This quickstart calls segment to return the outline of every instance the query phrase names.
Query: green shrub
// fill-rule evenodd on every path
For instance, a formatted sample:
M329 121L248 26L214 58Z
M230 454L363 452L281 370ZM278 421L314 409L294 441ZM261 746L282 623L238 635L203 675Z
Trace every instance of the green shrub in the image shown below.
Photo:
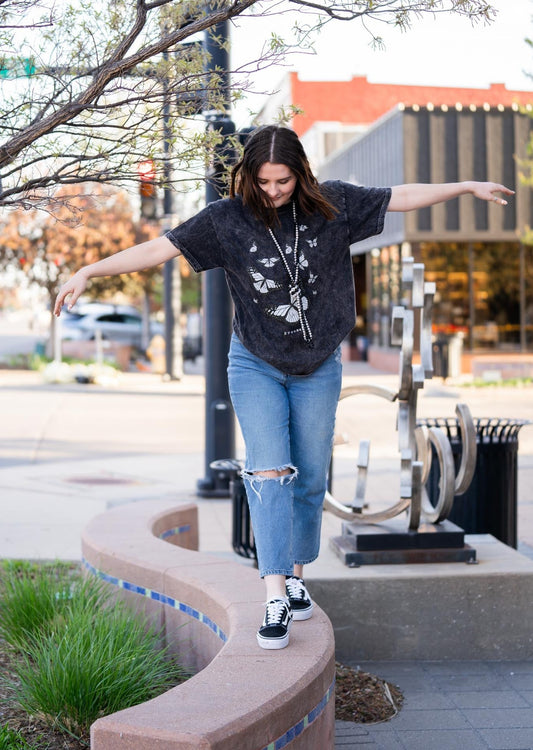
M34 353L27 364L29 369L37 371L43 370L47 365L54 361L54 359L41 354ZM62 355L61 360L64 363L71 365L81 365L88 366L97 364L95 358L88 358L84 359ZM117 370L120 369L117 363L112 359L105 358L105 364Z
M98 609L92 612L85 608L71 609L63 627L34 638L26 654L15 666L15 673L20 683L15 689L17 700L29 714L41 713L51 724L80 738L88 735L90 726L97 718L145 701L159 694L179 682L184 676L180 667L170 661L161 647L159 635L147 625L146 619L135 616L124 607L119 605L111 609Z
M28 369L29 365L29 355L25 354L16 354L5 357L4 362L8 368L15 369Z

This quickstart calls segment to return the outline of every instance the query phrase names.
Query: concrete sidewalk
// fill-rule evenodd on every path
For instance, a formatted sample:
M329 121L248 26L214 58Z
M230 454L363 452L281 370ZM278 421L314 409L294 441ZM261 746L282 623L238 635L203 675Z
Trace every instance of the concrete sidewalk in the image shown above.
M204 382L202 376L186 375L181 382L164 383L155 375L125 373L114 387L44 385L37 373L0 371L0 518L0 557L80 559L80 532L88 520L111 506L143 499L194 500L200 508L200 549L250 565L231 550L231 500L206 500L195 498L196 480L204 477ZM406 705L394 720L373 726L337 723L336 748L363 747L421 749L475 748L533 748L533 662L452 662L362 662L360 667L398 684L406 697ZM339 406L338 430L352 440L370 437L372 446L368 495L373 504L391 504L399 483L395 425L396 407L385 400L360 396L347 400ZM533 418L533 389L491 387L476 389L436 380L428 382L419 397L418 416L453 416L456 402L466 401L474 416ZM518 507L520 548L527 556L533 548L533 427L526 427L520 435ZM333 581L353 574L328 549L329 538L340 533L340 520L326 513L324 517L322 557L306 569L309 582L327 576ZM335 461L334 493L346 501L353 494L356 447L350 444L339 449ZM397 376L381 374L362 364L350 363L345 368L345 384L371 382L397 389ZM243 456L242 441L238 438L237 454Z
M400 686L405 698L405 703L399 714L390 721L371 726L337 721L335 749L342 750L377 748L384 750L530 750L533 746L533 662L361 662L361 668Z

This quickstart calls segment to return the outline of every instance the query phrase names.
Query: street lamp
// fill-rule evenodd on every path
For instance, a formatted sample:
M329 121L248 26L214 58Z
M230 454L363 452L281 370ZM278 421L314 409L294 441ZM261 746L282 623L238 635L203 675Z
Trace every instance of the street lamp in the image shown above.
M205 477L197 481L197 494L202 497L228 497L230 476L225 471L213 469L210 465L216 460L235 457L235 419L227 382L227 354L230 342L233 312L232 304L223 269L213 269L203 273L205 377L206 388L205 401ZM235 132L235 126L229 115L230 104L229 89L229 55L227 50L228 22L224 21L205 33L205 41L209 70L214 71L221 77L224 111L206 113L207 127L220 133L221 139L214 151L207 178L206 191L206 205L223 196L222 172L226 169L229 152L228 138Z

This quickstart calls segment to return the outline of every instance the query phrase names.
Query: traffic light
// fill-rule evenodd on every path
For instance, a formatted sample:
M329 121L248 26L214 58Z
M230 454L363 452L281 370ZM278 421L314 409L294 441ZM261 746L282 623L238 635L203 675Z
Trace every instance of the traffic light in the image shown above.
M154 162L151 159L140 162L137 169L140 181L139 191L141 204L140 212L142 218L149 220L154 220L158 218L157 201L157 191L155 181L156 175Z

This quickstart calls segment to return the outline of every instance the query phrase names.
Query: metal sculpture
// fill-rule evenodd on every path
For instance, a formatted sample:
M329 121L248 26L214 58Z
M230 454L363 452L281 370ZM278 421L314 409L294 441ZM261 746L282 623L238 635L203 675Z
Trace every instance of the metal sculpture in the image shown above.
M360 442L355 497L351 504L340 503L328 491L324 508L348 522L343 525L343 535L355 534L362 523L373 524L389 520L407 510L409 532L418 532L422 521L437 525L449 516L455 495L466 493L474 473L476 462L476 438L474 422L466 404L457 404L456 411L462 442L462 453L459 467L456 473L450 441L444 431L438 427L417 426L417 405L418 391L424 387L425 380L433 377L433 364L431 322L435 284L424 281L424 264L414 262L413 257L402 260L402 294L405 304L393 308L391 337L392 345L400 345L399 386L397 392L385 387L370 385L351 386L342 390L340 399L362 394L371 394L398 403L397 429L400 458L400 495L386 510L375 512L365 510L366 478L369 464L370 442L366 440ZM431 503L425 489L432 461L432 446L435 451L440 467L440 482L439 495L435 504ZM420 332L420 364L413 364L415 321Z

